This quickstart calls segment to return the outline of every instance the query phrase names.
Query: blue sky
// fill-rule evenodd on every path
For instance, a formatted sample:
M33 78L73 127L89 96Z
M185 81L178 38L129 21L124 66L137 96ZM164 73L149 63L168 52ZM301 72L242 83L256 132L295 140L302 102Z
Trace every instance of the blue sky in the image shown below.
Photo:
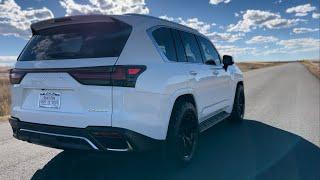
M319 0L311 0L307 1L299 0L261 0L257 1L243 0L195 0L191 1L185 0L97 0L27 0L0 0L0 65L11 65L24 47L30 37L30 32L29 27L31 23L48 18L59 17L70 15L99 13L104 14L112 14L135 13L147 14L177 22L194 28L206 35L214 42L221 54L231 54L239 61L275 61L309 59L320 59L320 36L319 32L320 14Z

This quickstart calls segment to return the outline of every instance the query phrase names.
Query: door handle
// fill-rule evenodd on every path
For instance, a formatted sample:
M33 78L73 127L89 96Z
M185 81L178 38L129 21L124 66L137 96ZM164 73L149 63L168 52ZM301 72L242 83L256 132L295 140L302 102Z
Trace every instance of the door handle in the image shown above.
M216 70L211 73L215 76L218 76L219 75L219 71Z
M189 74L194 76L197 75L197 72L193 71L188 72L191 73Z

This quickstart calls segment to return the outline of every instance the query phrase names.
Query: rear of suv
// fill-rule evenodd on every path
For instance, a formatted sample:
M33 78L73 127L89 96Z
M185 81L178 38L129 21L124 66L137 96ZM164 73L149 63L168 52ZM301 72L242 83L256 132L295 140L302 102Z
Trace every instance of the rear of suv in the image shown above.
M33 143L55 148L106 151L144 151L152 149L163 149L167 158L180 163L189 163L196 152L199 133L224 119L242 120L244 111L243 77L241 71L235 66L231 56L226 56L222 59L210 40L195 30L169 21L142 15L129 14L111 16L99 15L73 16L46 20L31 25L32 37L18 58L14 68L10 72L12 102L10 123L12 127L15 138Z

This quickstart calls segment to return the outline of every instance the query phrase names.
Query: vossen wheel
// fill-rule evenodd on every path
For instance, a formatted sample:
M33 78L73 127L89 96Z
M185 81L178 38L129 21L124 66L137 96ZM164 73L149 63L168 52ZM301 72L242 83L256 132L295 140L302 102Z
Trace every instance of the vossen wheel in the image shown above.
M182 102L177 104L173 111L171 116L168 134L165 147L165 160L169 163L174 166L178 166L178 167L187 165L194 157L196 153L198 147L199 137L199 132L197 116L196 110L193 104L188 102Z

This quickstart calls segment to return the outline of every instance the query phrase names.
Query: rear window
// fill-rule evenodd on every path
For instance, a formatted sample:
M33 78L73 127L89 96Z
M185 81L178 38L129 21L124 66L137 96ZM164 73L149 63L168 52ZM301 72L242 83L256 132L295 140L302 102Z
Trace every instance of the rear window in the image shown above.
M80 24L66 25L39 31L34 34L18 59L20 61L53 60L64 59L97 58L106 57L119 57L132 30L131 26L121 22L116 21L114 22L104 22Z
M175 47L171 32L169 28L160 28L152 32L152 34L155 40L156 41L159 48L165 55L168 59L168 60L172 61L176 61L176 56Z

